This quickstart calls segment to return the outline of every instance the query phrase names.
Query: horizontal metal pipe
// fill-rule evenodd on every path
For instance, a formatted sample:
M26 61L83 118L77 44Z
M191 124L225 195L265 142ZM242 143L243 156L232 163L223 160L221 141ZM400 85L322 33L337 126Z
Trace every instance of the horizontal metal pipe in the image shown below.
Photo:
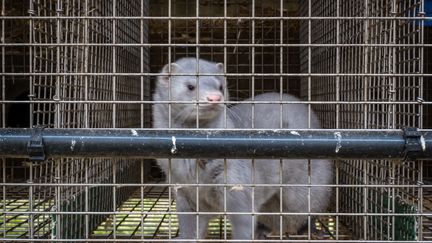
M253 158L330 159L404 159L406 155L406 141L402 130L274 130L223 130L167 129L163 130L145 129L43 129L40 133L43 143L43 148L46 158L72 157L163 158ZM0 157L29 157L28 146L30 139L35 140L34 129L0 129ZM422 160L432 158L432 130L420 130L419 144L420 148L415 157Z

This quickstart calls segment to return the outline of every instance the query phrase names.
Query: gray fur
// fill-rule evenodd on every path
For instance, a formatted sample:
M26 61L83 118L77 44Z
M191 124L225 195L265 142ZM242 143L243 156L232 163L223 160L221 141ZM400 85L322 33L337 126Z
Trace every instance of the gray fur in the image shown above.
M252 173L252 162L248 160L227 159L225 171L225 161L221 159L208 160L204 163L197 164L196 159L171 159L171 166L167 159L158 159L158 163L167 176L169 183L224 183L226 170L226 182L240 186L226 189L226 212L252 212L252 193L254 200L254 211L269 212L279 212L281 197L279 187L255 187L254 191L240 184L261 183L266 184L280 183L279 174L281 165L283 174L282 183L287 184L308 184L308 160L283 160L282 166L280 160L254 160L254 173ZM224 211L224 187L182 187L176 188L177 212L211 212ZM241 104L234 107L229 111L226 124L222 104L219 109L207 110L205 106L199 108L200 114L199 128L237 128L251 128L251 104ZM263 238L269 229L274 233L278 233L281 216L265 216L253 217L249 215L228 215L233 227L232 239L242 239ZM208 221L213 215L199 215L199 229L197 235L196 215L187 215L181 214L179 218L179 238L186 239L205 238ZM308 212L308 188L292 187L284 187L282 194L283 212ZM255 104L255 128L280 128L280 104ZM283 105L282 128L298 129L303 128L308 128L308 110L306 105ZM190 127L196 127L196 104L185 105L173 104L171 108L171 127L179 128ZM327 160L312 160L311 165L311 184L331 184L333 179L332 163ZM190 93L184 88L187 82L196 80L195 76L171 76L172 100L194 100L196 95ZM328 188L311 187L311 212L322 212L326 210L332 194ZM206 92L218 92L217 85L225 85L225 78L213 76L200 76L199 81L200 91L199 98L204 101ZM301 216L283 216L283 232L294 234L307 223L307 217ZM155 104L153 114L154 128L168 128L168 105ZM196 71L196 58L185 58L177 61L172 71L187 73ZM167 78L162 76L158 80L154 97L154 101L168 100L166 84ZM220 65L199 59L200 72L221 72ZM258 101L280 100L280 95L276 93L268 93L254 97ZM311 128L319 128L319 123L313 111L311 117ZM282 100L298 100L294 96L283 95ZM257 219L262 227L256 227L256 231L252 231L252 223L258 225ZM178 114L186 111L192 115L187 116ZM196 200L197 190L199 193L198 204ZM166 65L162 72L166 73ZM266 228L265 232L259 231Z
M187 127L192 128L196 127L196 104L181 104L175 101L197 101L197 89L193 91L188 90L187 85L190 84L197 86L197 76L178 76L172 75L169 81L169 76L159 76L153 97L154 101L172 101L171 106L171 128L183 128ZM223 105L211 106L201 104L199 107L199 127L205 128L224 127L223 120ZM225 78L222 76L199 76L199 88L198 101L206 101L205 96L211 93L222 94L219 89L221 84L225 89ZM178 60L173 64L164 66L161 73L168 73L169 71L173 74L183 74L196 73L197 69L197 63L195 58L183 58ZM169 104L155 104L153 107L153 123L155 128L169 128ZM216 64L200 59L199 62L199 73L211 73L218 74L223 73L223 64ZM171 97L169 97L169 87L171 87ZM224 96L225 100L228 100L228 96ZM232 127L232 124L228 124L227 127ZM171 65L171 70L168 69Z

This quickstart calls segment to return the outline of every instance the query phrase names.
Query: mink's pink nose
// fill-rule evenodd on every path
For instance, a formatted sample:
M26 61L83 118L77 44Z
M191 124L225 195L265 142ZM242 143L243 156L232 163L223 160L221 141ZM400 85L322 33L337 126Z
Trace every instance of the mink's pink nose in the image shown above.
M222 96L220 95L208 95L207 97L207 101L212 102L220 102L222 100Z

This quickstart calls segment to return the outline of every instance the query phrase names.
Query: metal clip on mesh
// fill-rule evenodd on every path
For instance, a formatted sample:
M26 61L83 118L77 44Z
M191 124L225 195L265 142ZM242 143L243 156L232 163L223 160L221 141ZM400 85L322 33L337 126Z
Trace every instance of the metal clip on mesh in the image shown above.
M412 127L407 127L403 129L404 133L405 145L405 161L412 161L416 160L418 153L422 151L421 140L421 134L418 130L418 128Z
M44 128L45 127L36 127L32 129L32 134L29 141L27 145L27 150L29 155L29 159L32 161L43 161L45 160L45 156L43 140L42 132Z

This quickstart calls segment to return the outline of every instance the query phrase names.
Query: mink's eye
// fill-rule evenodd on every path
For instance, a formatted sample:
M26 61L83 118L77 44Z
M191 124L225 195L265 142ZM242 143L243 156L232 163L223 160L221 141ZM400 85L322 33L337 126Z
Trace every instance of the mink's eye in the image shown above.
M220 91L223 92L223 85L220 85L219 88Z
M195 90L195 86L190 84L186 86L188 87L187 88L191 91Z

